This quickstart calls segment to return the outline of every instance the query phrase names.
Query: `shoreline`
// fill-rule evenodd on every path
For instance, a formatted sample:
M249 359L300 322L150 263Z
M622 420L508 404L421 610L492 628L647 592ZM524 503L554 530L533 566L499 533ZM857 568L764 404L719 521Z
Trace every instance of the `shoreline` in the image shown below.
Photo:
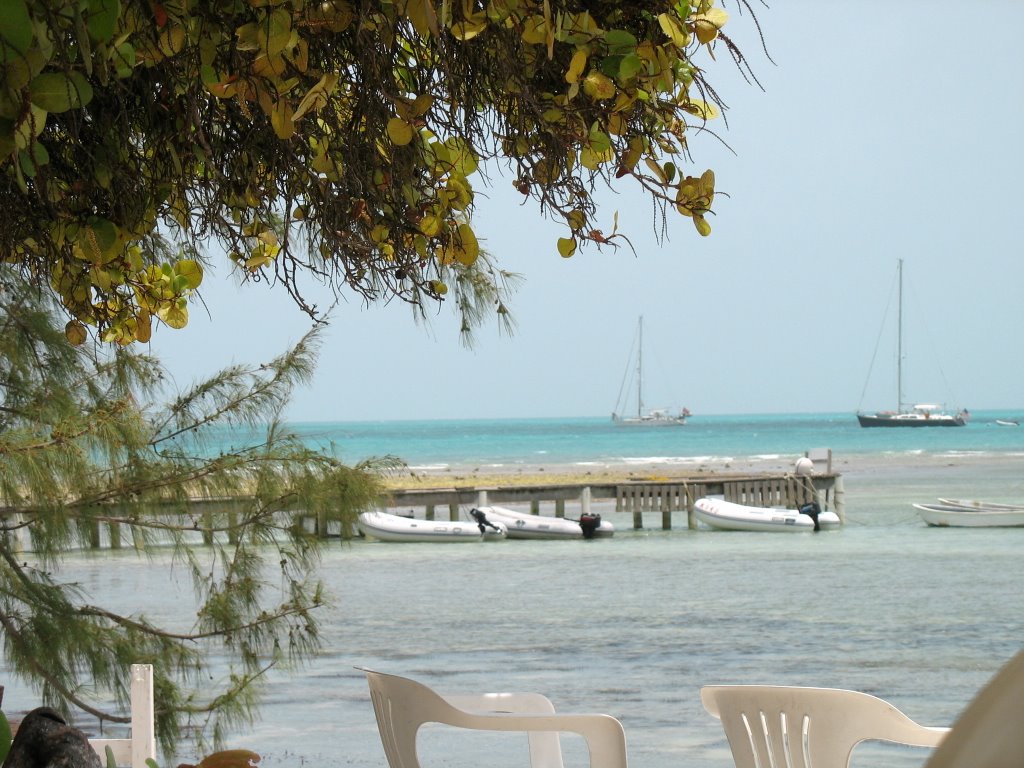
M750 457L667 462L657 460L624 462L532 463L528 465L416 467L391 473L383 478L387 490L435 489L470 486L474 487L608 484L644 481L680 481L726 475L775 474L794 473L797 456L758 456ZM986 469L1019 470L1024 484L1024 453L928 453L915 451L907 453L833 455L832 472L843 476L846 481L932 473L961 474L983 465Z

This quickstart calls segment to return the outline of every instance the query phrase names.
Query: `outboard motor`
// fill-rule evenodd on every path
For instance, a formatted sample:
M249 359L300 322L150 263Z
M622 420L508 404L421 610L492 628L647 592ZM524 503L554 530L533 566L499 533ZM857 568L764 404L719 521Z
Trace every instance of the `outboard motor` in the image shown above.
M600 514L583 514L578 521L585 539L590 539L594 538L601 523L601 518Z
M470 510L470 514L476 522L482 534L486 533L486 529L490 528L497 532L501 532L501 528L490 522L486 517L485 513L478 509L475 508Z
M814 524L814 531L820 531L819 518L821 511L820 505L816 502L811 502L799 508L799 512L806 515L811 518Z

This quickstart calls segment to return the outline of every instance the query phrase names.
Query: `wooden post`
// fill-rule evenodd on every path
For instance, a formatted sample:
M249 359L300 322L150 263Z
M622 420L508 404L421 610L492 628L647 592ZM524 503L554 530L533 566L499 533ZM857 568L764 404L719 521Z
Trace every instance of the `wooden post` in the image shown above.
M565 514L565 502L562 498L555 501L555 516L559 518L564 518Z
M435 505L431 504L427 504L425 511L425 519L431 521L435 520Z
M846 523L844 498L845 494L843 483L843 477L840 475L836 477L834 485L834 492L835 512L843 524Z
M457 521L459 518L459 505L456 503L449 503L449 521Z
M119 522L111 522L108 526L108 531L110 539L110 543L111 549L121 549L122 545L121 536L121 527Z
M540 499L531 499L530 504L530 510L531 514L536 515L540 514Z

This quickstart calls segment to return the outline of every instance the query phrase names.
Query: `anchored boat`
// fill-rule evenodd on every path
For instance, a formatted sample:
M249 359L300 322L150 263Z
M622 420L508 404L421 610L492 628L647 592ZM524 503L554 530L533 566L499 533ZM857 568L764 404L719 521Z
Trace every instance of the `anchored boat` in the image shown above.
M792 509L751 507L715 498L706 497L696 500L694 507L696 518L708 526L720 530L754 531L765 532L790 532L829 530L841 527L841 521L836 513L829 511L821 511L817 502L805 505L798 510Z

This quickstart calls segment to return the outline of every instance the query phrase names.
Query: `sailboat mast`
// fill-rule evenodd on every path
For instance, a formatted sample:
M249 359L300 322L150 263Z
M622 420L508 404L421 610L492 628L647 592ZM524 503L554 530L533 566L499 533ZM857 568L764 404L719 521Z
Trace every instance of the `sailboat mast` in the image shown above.
M638 335L637 377L637 385L638 389L637 396L638 403L637 410L637 417L640 418L643 414L643 319L642 314L639 318Z
M897 410L902 413L904 409L903 390L902 386L903 338L903 260L898 258L898 323L897 346Z

